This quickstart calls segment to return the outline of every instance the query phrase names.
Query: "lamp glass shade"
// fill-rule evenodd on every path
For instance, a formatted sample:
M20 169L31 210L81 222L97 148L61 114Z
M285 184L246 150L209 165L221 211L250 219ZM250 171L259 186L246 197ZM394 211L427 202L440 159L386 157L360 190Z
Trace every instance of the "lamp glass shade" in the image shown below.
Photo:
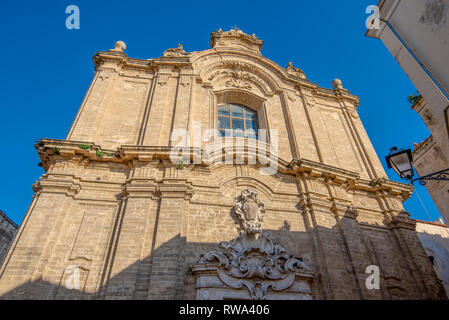
M390 154L386 157L387 163L389 168L391 168L396 171L396 172L401 178L410 179L412 178L414 174L412 164L412 158L410 149L404 150L403 149L399 150L392 148Z

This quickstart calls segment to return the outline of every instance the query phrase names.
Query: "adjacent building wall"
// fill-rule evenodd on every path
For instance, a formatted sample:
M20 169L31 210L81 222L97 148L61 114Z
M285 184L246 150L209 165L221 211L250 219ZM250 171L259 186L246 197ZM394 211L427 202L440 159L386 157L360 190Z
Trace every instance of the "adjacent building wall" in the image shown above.
M441 125L432 115L429 109L429 104L420 96L412 107L422 118L432 133L427 139L415 145L413 153L413 164L418 174L422 176L449 168L449 160L445 155L449 149L449 145L442 144L441 142L444 138L445 132ZM449 181L439 180L441 181L426 181L426 187L435 204L446 221L449 219Z
M445 289L447 295L449 298L449 228L447 225L439 223L434 223L417 220L416 229L419 238L427 254L431 260L436 273L441 280Z
M17 231L18 227L14 222L12 222L0 209L0 267L3 261L3 260L6 255L12 241Z
M449 2L441 0L381 0L378 4L380 11L380 29L371 29L367 31L367 35L381 40L419 91L421 97L412 108L422 117L432 134L432 143L426 142L426 146L414 152L415 167L420 175L426 175L449 167L449 65L446 60L449 55ZM449 222L449 190L447 181L429 182L427 186L429 193L435 202L441 214ZM412 93L404 93L405 96Z

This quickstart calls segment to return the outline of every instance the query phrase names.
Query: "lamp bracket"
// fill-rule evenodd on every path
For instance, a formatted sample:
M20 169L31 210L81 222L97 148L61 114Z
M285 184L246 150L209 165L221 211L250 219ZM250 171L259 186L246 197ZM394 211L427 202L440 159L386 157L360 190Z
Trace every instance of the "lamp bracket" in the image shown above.
M449 168L433 173L411 180L410 181L412 184L417 181L419 181L419 184L422 185L426 185L428 180L429 181L433 180L440 181L449 181Z

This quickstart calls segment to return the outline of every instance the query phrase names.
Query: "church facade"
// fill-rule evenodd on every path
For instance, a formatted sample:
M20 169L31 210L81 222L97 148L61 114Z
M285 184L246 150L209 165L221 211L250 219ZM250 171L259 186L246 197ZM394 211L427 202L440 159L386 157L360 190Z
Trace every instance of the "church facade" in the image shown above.
M445 299L444 290L415 232L415 223L401 205L412 194L412 187L388 180L357 113L358 98L345 89L338 78L332 82L333 89L322 88L307 79L304 72L290 63L285 69L261 55L262 40L236 29L224 32L220 29L211 35L211 49L197 52L186 52L182 46L166 50L161 58L143 60L127 57L125 43L117 41L116 48L94 55L95 76L65 140L42 139L36 145L45 173L34 186L35 196L0 270L0 298L5 299L387 299Z

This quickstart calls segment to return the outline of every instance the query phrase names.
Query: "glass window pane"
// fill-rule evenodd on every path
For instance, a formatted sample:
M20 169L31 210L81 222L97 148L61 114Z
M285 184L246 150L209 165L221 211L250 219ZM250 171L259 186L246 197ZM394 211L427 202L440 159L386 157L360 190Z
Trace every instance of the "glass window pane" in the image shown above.
M218 128L221 129L230 129L230 119L225 117L218 117Z
M235 105L231 105L232 109L232 117L241 117L242 119L243 115L243 108L241 106Z
M224 106L219 106L218 109L218 114L220 115L224 115L229 116L229 105L222 105Z
M224 131L219 130L218 133L219 131L219 136L221 137L225 137L226 136L226 132Z
M244 124L242 119L234 119L233 117L232 122L232 129L235 130L241 130L243 133L244 129Z
M245 118L251 120L256 120L257 118L257 112L247 108L245 108Z
M256 121L248 121L247 119L246 124L246 130L249 132L257 132L258 128L257 123Z

